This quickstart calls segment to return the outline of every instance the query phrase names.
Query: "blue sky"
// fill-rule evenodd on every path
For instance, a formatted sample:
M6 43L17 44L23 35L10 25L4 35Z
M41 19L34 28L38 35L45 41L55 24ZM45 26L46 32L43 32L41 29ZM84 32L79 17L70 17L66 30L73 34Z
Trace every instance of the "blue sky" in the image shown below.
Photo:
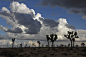
M72 25L73 27L75 27L75 30L77 30L79 34L78 35L82 35L83 34L83 37L82 36L83 40L82 40L82 43L85 38L84 37L86 35L85 31L86 31L86 27L85 24L86 24L86 21L85 18L84 19L82 17L85 16L85 14L84 15L82 13L77 13L76 15L75 12L70 12L71 9L73 8L71 6L68 9L66 9L66 6L62 6L60 5L60 6L57 4L54 5L53 2L55 2L56 0L52 2L48 2L48 5L46 5L47 3L46 1L48 0L45 1L45 0L44 0L44 2L46 2L46 3L43 3L43 0L23 0L23 1L14 1L14 2L17 2L21 4L21 3L24 3L27 6L27 8L32 9L35 11L35 17L37 15L37 13L40 13L42 18L43 17L44 18L44 21L43 20L40 20L43 21L43 25L44 27L43 28L46 28L46 26L44 26L45 24L47 24L47 26L53 26L51 24L54 24L51 22L51 24L50 23L48 23L48 21L46 19L49 19L49 21L51 21L51 19L54 20L56 22L55 20L58 20L59 23L61 22L61 24L59 24L59 27L61 24L64 24L65 21L64 19L66 19L67 22L65 24L67 23L68 25ZM17 28L15 28L16 26L14 26L12 27L12 25L11 24L8 25L7 23L7 20L2 18L2 16L0 17L0 25L1 25L8 30L7 31L5 29L0 29L0 35L3 35L4 36L4 35L8 35L8 38L12 38L12 36L11 37L9 33L12 33L13 37L15 37L15 34L17 35L18 33L13 33L15 30L14 31L10 30L11 29L13 28L13 29L20 29L20 27L18 27L19 26L18 24L25 25L25 27L29 28L28 26L25 25L25 24L23 24L20 22L20 23L18 23L16 25L18 25ZM14 3L12 1L0 0L0 11L2 11L1 9L2 9L2 7L4 7L7 8L9 11L13 11L11 10L12 8L10 8L10 3ZM33 35L35 35L36 39L38 39L36 34L33 34L37 32L38 33L38 31L40 32L41 34L39 34L38 36L42 37L42 36L45 36L44 34L42 35L42 33L40 32L40 29L41 27L38 21L37 21L38 23L37 24L39 25L37 27L39 29L38 31L35 30L36 32L32 32L30 31L30 32L27 32L27 31L29 31L29 30L25 31L31 37L30 39L32 38L32 39L35 39L33 38ZM64 30L62 30L63 32L65 31L66 32L67 31L66 28L64 29L64 27L62 27L61 29L64 29ZM77 9L78 6L76 6L76 8L74 8L76 10L76 9L79 10L79 9ZM65 33L61 33L61 35L59 34L60 36L59 37ZM34 26L36 26L36 25L33 25L33 27L32 28L34 28ZM67 28L67 29L72 29L72 28ZM60 33L60 32L55 32L55 33ZM25 35L20 37L25 37ZM63 19L59 19L59 18L63 18ZM18 38L20 39L18 36L16 39ZM6 28L7 26L9 29ZM51 33L54 33L51 31ZM43 33L46 33L46 32L43 32ZM19 34L19 36L22 34ZM26 37L26 40L28 36ZM15 42L18 43L18 41ZM6 19L7 17L5 17ZM39 18L37 20L39 20ZM63 20L62 22L61 20ZM55 25L57 24L55 23ZM9 30L11 31L9 32ZM61 31L60 29L59 31ZM25 38L23 38L24 40ZM43 38L42 40L44 40ZM32 42L34 42L33 40ZM32 12L33 15L33 12ZM5 15L2 15L5 16ZM36 22L36 21L33 21ZM62 25L65 26L65 25ZM51 27L48 27L51 28ZM57 28L59 29L58 27ZM61 40L62 38L61 39L59 38ZM64 4L64 2L63 3ZM53 5L51 6L51 5ZM54 6L52 7L52 6ZM19 21L21 21L19 20ZM72 27L70 26L70 27ZM53 27L53 28L55 28ZM21 28L21 29L23 29ZM31 30L33 30L31 29ZM3 38L5 38L3 37ZM23 43L25 43L23 42ZM42 3L42 4L41 3ZM14 5L15 6L15 5ZM18 9L18 8L17 8ZM16 11L15 11L16 12ZM3 13L3 12L2 12ZM17 14L17 13L16 13ZM23 14L23 13L22 13ZM30 13L29 13L30 14ZM16 16L16 15L15 15ZM10 16L9 16L10 17ZM34 19L34 18L33 18ZM30 21L30 20L29 20ZM21 31L21 30L20 31ZM43 31L43 30L42 30ZM49 31L50 31L50 30ZM66 30L66 31L65 31ZM83 31L84 31L84 32ZM20 32L19 32L20 33ZM49 33L49 32L48 32ZM83 34L84 33L84 34ZM40 36L41 35L41 36ZM28 38L29 39L29 38ZM80 40L80 39L79 39ZM30 44L30 43L29 44ZM46 44L46 43L45 44Z

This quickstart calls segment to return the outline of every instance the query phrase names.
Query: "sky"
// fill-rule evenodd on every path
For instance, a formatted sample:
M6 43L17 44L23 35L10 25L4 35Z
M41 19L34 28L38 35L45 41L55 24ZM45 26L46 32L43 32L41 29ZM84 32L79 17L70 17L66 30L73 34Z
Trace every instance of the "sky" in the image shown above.
M79 0L71 0L73 1L65 0L13 0L15 1L11 0L0 0L0 46L3 47L7 47L7 43L10 48L12 45L12 38L16 38L14 46L17 47L18 44L18 47L20 43L22 43L24 47L26 43L27 44L29 45L27 46L32 46L32 43L34 43L37 47L38 45L37 41L40 41L42 46L42 44L46 45L48 44L47 41L46 37L47 33L48 35L52 34L56 34L58 35L58 39L56 40L54 44L56 45L65 44L63 45L68 45L70 42L71 41L63 36L67 34L67 31L74 31L74 32L76 31L79 37L80 38L75 39L76 41L75 40L75 45L78 44L76 45L81 45L82 42L86 43L86 25L85 27L86 21L86 12L85 8L86 10L85 4L86 6L86 1L84 0L83 1Z

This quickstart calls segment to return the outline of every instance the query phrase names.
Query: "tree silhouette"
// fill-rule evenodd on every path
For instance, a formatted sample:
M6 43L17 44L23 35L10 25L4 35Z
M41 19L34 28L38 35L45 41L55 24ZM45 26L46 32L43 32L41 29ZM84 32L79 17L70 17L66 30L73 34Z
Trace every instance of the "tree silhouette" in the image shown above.
M42 46L43 47L44 47L43 43Z
M78 47L78 45L75 46Z
M51 34L50 37L50 39L52 43L52 48L54 45L54 40L55 42L57 38L58 38L56 34L54 35L55 34Z
M40 41L37 41L38 45L39 43L39 49L40 47Z
M13 38L12 41L13 42L12 45L12 49L13 49L15 38Z
M70 44L70 42L68 45L69 48Z
M50 46L49 47L49 42L50 38L49 35L46 35L47 40L48 44L49 48Z
M35 44L33 43L32 44L35 48Z
M63 47L65 45L61 44L60 47Z
M81 43L81 44L84 48L85 43Z
M71 32L68 31L68 35L63 35L68 39L70 39L71 43L71 50L72 48L72 41L73 41L75 40L72 38L80 38L77 36L77 32L74 33L73 31ZM74 43L75 42L73 42L73 43Z
M20 47L22 47L22 44L20 44Z

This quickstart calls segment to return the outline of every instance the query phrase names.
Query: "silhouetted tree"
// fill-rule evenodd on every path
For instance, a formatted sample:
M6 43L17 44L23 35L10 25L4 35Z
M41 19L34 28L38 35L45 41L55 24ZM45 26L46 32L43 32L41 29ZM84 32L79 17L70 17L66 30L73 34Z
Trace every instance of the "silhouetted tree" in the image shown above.
M12 45L12 49L13 49L15 38L13 38L12 41L13 42Z
M66 48L66 45L65 46Z
M60 47L63 47L65 45L61 44Z
M69 42L68 47L70 47L70 43Z
M52 48L54 45L54 40L55 42L57 38L58 38L56 34L54 35L55 34L51 34L50 37L50 39L52 43ZM55 36L55 37L54 38L54 36Z
M58 48L58 45L57 46Z
M20 47L22 47L22 44L20 44Z
M43 43L42 46L43 47L44 47Z
M37 41L38 45L39 43L39 49L40 47L40 41Z
M70 39L71 43L71 50L72 48L72 42L74 39L72 38L80 38L77 36L77 32L74 33L73 31L71 32L68 31L68 35L63 35L68 39Z
M35 48L35 44L33 43L32 44Z
M84 48L85 43L81 43L81 44Z
M50 46L49 47L49 42L50 38L49 35L46 35L47 40L48 44L49 48Z
M78 47L78 45L75 46Z

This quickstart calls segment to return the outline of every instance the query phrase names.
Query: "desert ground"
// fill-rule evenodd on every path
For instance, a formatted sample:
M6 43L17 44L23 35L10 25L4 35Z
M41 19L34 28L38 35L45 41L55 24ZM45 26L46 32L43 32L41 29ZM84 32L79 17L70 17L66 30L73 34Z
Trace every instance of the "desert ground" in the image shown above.
M0 48L0 57L86 57L86 47L79 47L73 48L72 51L70 47L56 47L52 48L54 49L50 48L50 51L48 47L39 47L41 48L35 47L28 47L26 48L12 48L14 49L10 48Z

